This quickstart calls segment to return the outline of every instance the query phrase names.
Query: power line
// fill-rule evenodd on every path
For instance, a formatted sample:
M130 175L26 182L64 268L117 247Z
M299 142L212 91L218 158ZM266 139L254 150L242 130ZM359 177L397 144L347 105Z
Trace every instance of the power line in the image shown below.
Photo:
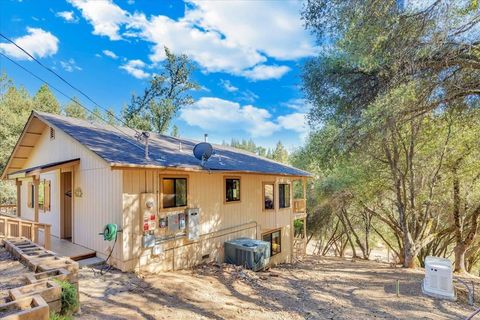
M27 51L15 42L0 32L0 36L12 44L24 53L38 64L53 74L70 87L82 95L96 106L106 112L112 116L126 127L128 127L133 130L134 130L136 134L139 134L140 132L134 128L129 127L127 123L118 117L113 113L105 108L104 108L97 103L84 92L73 85L52 69L46 66L40 61ZM9 57L8 59L13 62ZM93 112L87 109L89 112ZM4 56L6 55L1 54Z
M75 103L96 117L108 124L108 122L99 115L83 105L78 101L69 96L59 89L52 85L48 82L35 74L3 53L0 51L0 55L7 59L14 64L32 76L50 87L69 100ZM140 148L143 152L145 148L134 143L128 139L123 139L127 142L134 146ZM117 126L109 124L114 128L120 132L128 137L131 136L120 129ZM131 129L138 133L138 131L132 128Z

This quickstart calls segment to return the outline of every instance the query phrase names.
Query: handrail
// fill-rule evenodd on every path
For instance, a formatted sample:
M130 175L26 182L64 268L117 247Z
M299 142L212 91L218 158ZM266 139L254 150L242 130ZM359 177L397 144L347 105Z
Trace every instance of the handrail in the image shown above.
M306 199L293 199L293 212L296 213L302 213L306 212Z
M6 214L16 216L17 212L17 206L14 204L4 204L0 205L0 214Z
M51 224L40 223L29 220L19 218L11 216L6 214L0 213L0 237L7 238L13 238L24 237L36 243L39 243L39 238L38 236L39 230L43 230L43 234L44 242L42 245L48 250L51 246Z

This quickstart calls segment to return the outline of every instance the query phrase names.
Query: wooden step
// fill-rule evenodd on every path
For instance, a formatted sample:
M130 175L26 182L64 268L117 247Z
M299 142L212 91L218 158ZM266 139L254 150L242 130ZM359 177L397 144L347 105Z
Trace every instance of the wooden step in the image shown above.
M95 258L96 256L96 252L90 252L92 253L87 253L74 256L70 256L71 259L75 261L83 260L91 258Z

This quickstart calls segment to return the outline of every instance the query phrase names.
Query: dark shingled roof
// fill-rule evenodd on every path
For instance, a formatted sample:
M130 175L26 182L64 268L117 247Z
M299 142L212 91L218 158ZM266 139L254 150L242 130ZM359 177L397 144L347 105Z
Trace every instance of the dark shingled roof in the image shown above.
M63 131L111 164L141 166L154 166L176 168L190 168L200 170L211 170L251 172L284 175L301 176L311 176L308 172L258 156L249 152L229 147L218 145L213 145L215 153L202 168L201 162L194 157L192 150L198 141L177 138L150 132L149 147L150 160L145 159L144 144L139 142L135 138L135 131L125 127L115 127L102 123L84 120L35 111L34 115L49 124Z

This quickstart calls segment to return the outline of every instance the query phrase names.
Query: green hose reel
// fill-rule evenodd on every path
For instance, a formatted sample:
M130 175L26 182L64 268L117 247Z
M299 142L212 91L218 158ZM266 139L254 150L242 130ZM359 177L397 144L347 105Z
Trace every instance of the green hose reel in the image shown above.
M100 233L101 236L102 234L105 241L110 241L115 240L118 232L121 232L121 230L119 230L117 224L109 223L104 228L104 229L103 233Z

